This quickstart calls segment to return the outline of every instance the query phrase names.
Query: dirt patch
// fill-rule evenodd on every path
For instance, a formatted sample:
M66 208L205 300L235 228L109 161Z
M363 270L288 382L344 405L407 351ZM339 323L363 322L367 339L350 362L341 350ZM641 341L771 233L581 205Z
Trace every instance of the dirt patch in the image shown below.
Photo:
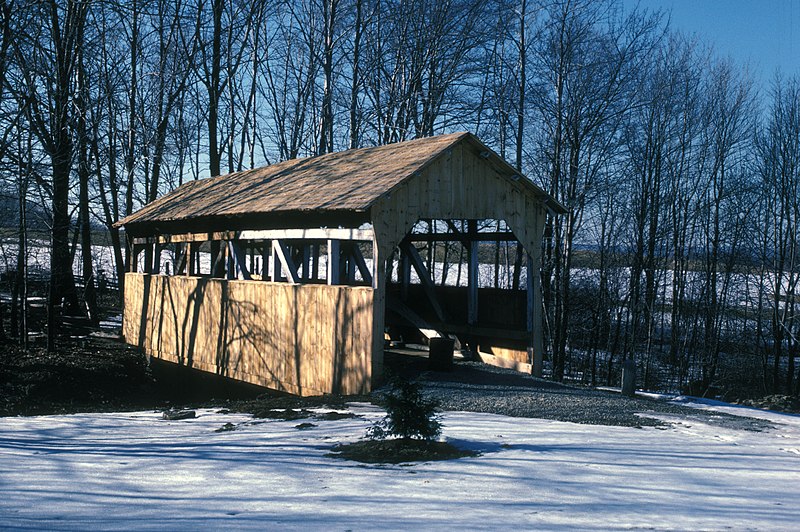
M313 412L305 408L296 409L292 408L278 409L271 409L259 408L252 412L254 418L265 419L271 419L289 421L311 418L324 421L334 421L344 419L350 419L360 417L356 414L349 412L327 411L329 412Z
M86 411L110 411L150 406L150 397L154 382L145 357L136 350L122 343L101 339L95 339L91 341L65 342L56 351L51 353L42 348L35 348L25 351L13 345L0 346L0 415L28 415L81 412Z
M781 412L796 413L800 413L800 397L795 397L784 395L771 395L758 399L748 399L737 401L737 404L750 407Z
M297 410L291 409L285 409L281 410L279 409L271 410L263 409L265 410L260 410L253 414L254 417L260 419L272 419L290 421L308 418L313 416L313 413L304 409Z
M357 461L362 463L395 464L413 462L422 462L454 459L478 455L474 452L460 449L446 442L407 439L369 440L364 440L352 443L338 445L332 448L332 452L327 454L328 457Z
M346 410L347 401L369 402L369 396L348 397L333 395L314 397L299 397L255 386L155 359L149 359L139 350L116 339L89 337L78 340L62 339L55 352L49 353L43 348L36 347L26 351L13 344L0 344L0 416L60 414L82 412L109 412L113 411L186 409L206 407L221 407L228 412L250 413L258 418L290 420L308 418L332 420L352 417L352 414L336 412ZM308 410L321 408L332 410L320 413Z
M313 417L322 420L332 420L356 417L356 415L348 412L313 412L309 409L316 409L347 410L346 402L370 402L371 398L367 396L353 396L325 395L313 397L301 397L275 392L274 394L266 393L256 398L247 400L232 400L226 402L226 408L231 411L252 414L255 418L293 420Z

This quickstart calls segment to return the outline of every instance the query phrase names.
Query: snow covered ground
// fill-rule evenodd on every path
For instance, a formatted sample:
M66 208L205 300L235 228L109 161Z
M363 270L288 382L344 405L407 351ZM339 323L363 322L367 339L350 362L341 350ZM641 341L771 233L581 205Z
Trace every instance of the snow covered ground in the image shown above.
M757 432L728 429L679 418L662 418L674 423L666 429L597 426L461 412L444 413L445 437L459 445L484 452L478 457L410 465L372 466L325 457L332 444L356 440L382 412L371 405L355 404L350 409L364 417L331 421L314 421L316 428L296 430L297 421L255 420L245 415L200 410L194 420L166 421L156 412L0 418L0 529L60 529L187 530L232 528L269 530L470 529L499 530L598 530L644 528L675 530L796 530L800 524L800 416L783 415L707 402L686 401L688 405L766 418L775 424L773 429ZM234 431L214 432L227 422L238 426Z

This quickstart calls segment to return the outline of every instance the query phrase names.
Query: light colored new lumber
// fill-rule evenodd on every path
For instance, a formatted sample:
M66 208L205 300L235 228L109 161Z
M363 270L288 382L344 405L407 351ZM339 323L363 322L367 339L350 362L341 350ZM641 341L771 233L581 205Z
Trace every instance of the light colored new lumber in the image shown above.
M139 346L150 356L252 383L303 395L317 395L325 393L357 394L370 391L372 369L373 289L369 287L342 287L323 285L295 285L280 283L130 273L126 275L123 333L126 342ZM337 384L333 381L335 364L346 372Z

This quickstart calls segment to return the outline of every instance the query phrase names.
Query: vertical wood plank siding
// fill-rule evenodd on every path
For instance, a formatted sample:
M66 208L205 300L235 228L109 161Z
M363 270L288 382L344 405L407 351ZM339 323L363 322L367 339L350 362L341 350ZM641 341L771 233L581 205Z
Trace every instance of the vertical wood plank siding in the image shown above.
M317 395L325 393L357 394L369 391L372 368L373 288L318 285L295 285L254 281L230 281L208 278L127 273L125 281L125 308L122 331L126 342L138 346L151 356L220 375L300 395Z
M371 216L378 243L383 255L387 257L420 218L448 219L498 219L505 220L525 249L534 256L539 256L546 211L542 201L525 192L522 186L501 175L478 155L473 147L464 143L455 145L412 178L382 197L372 206Z

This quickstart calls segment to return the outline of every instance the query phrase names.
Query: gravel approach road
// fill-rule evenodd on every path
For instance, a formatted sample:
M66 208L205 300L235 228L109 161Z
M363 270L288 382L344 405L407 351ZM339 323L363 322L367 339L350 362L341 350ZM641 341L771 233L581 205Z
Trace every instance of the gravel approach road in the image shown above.
M518 417L538 418L586 424L641 427L663 425L664 421L648 415L674 417L684 423L693 419L704 423L755 431L767 430L773 425L763 420L701 411L661 399L639 396L631 398L617 393L586 387L558 383L508 369L496 367L479 362L456 360L451 372L428 371L426 357L387 352L386 365L390 372L419 382L426 397L437 399L442 410L492 413Z

